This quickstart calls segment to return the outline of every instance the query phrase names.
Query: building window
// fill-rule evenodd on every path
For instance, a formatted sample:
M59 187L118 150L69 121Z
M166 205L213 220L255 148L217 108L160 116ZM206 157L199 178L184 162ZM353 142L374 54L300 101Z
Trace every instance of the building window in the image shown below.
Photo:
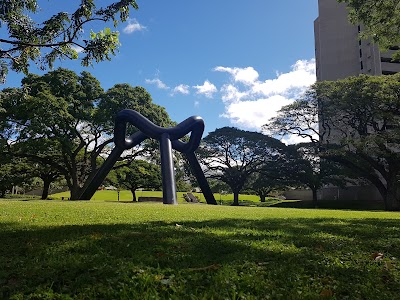
M362 56L362 49L359 49L359 55L361 59Z
M390 63L400 63L400 61L398 60L394 60L393 58L385 57L381 57L380 60L381 62Z
M385 75L393 75L397 73L398 72L390 71L384 71L383 69L382 74Z
M363 69L363 62L361 60L360 65L362 71Z

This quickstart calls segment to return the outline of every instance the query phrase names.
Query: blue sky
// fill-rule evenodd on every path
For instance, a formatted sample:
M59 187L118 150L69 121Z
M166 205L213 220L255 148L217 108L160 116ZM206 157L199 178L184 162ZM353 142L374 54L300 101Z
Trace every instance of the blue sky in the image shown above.
M107 89L118 83L128 83L134 86L140 85L146 88L152 96L154 102L165 107L173 120L179 122L192 115L201 115L206 122L206 132L225 126L235 126L243 129L259 131L261 127L282 105L290 103L309 85L315 81L315 75L313 21L317 16L317 0L284 0L276 1L256 0L242 1L234 0L172 1L150 0L138 0L139 10L131 12L131 19L127 22L119 25L121 46L118 55L109 62L102 62L88 68L81 67L79 61L62 61L56 65L78 71L87 70L100 80L103 88ZM22 75L9 72L6 86L19 86ZM65 10L65 1L54 0L49 2L40 1L56 10ZM58 7L52 4L57 3L64 3ZM110 1L98 1L105 4ZM34 67L31 72L38 72Z

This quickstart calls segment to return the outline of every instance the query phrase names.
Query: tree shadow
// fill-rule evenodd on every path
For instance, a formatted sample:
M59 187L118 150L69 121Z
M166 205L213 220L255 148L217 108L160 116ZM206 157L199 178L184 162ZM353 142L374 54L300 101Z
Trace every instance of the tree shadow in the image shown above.
M158 287L163 279L173 276L185 281L185 287L200 294L223 285L223 277L230 278L242 289L250 295L264 295L265 291L256 290L264 285L275 287L282 299L292 298L302 284L314 289L316 298L325 286L335 290L336 297L347 297L357 290L360 296L368 294L368 299L384 299L387 292L388 298L400 292L398 263L395 258L400 258L399 219L341 219L273 218L266 220L249 220L225 219L196 222L191 220L180 224L164 222L151 222L139 224L91 225L75 225L40 228L18 228L18 224L0 223L0 266L0 297L6 298L19 293L24 295L37 291L38 287L49 288L58 293L78 296L89 290L100 298L108 294L100 289L111 290L122 283L133 286L144 280ZM384 259L375 262L374 253L384 253ZM253 287L243 286L244 282L253 282ZM221 299L226 296L221 290ZM392 269L385 267L389 262ZM158 280L156 274L161 274Z

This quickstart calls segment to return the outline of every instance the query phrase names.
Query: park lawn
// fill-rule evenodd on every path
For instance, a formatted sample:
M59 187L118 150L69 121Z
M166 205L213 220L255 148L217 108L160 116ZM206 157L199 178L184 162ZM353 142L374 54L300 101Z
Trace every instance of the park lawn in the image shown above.
M98 190L94 195L91 200L96 201L118 201L118 192L115 190ZM233 201L233 194L221 194L215 193L214 195L217 202L223 202L230 205ZM136 197L162 197L162 191L136 191ZM132 193L128 190L121 190L119 193L119 197L120 201L132 201ZM259 202L260 198L255 195L242 195L242 193L239 197L240 201L251 202ZM49 196L52 199L68 199L70 196L70 191L60 192L62 193L53 194ZM177 197L178 203L185 202L183 195L186 192L177 192ZM193 192L194 195L199 198L200 202L205 202L203 194L199 193Z
M0 204L0 299L25 299L398 299L400 294L400 213L304 209L215 206L199 204L164 205L159 203L141 203L94 201L24 201L2 200Z
M95 192L95 193L91 200L94 201L118 201L118 191L114 190L100 190ZM162 191L136 191L135 193L137 198L140 197L162 197ZM119 193L119 197L120 201L132 201L132 193L128 190L121 190ZM65 191L67 192L63 192L50 195L50 199L63 199L61 198L68 199L70 196L70 191ZM177 193L178 202L184 202L183 193L182 192Z

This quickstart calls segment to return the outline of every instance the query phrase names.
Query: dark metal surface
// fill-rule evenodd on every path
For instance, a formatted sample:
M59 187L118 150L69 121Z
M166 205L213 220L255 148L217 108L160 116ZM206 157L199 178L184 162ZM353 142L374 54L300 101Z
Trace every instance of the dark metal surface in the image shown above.
M174 170L174 166L172 154L172 146L169 137L168 133L163 133L160 138L160 144L161 166L162 177L163 195L163 204L177 204L176 186Z
M172 153L172 148L184 154L188 160L190 165L208 204L217 204L194 152L199 146L204 129L204 122L202 118L197 116L193 116L188 118L174 127L170 128L164 128L156 125L139 113L133 110L126 109L121 111L117 114L114 131L114 138L115 148L102 166L94 176L87 181L79 199L90 199L114 165L124 150L129 149L139 144L147 138L157 139L160 143L161 164L163 191L163 202L166 204L177 204L174 168ZM127 123L134 125L140 131L126 138ZM188 143L178 140L191 132Z

